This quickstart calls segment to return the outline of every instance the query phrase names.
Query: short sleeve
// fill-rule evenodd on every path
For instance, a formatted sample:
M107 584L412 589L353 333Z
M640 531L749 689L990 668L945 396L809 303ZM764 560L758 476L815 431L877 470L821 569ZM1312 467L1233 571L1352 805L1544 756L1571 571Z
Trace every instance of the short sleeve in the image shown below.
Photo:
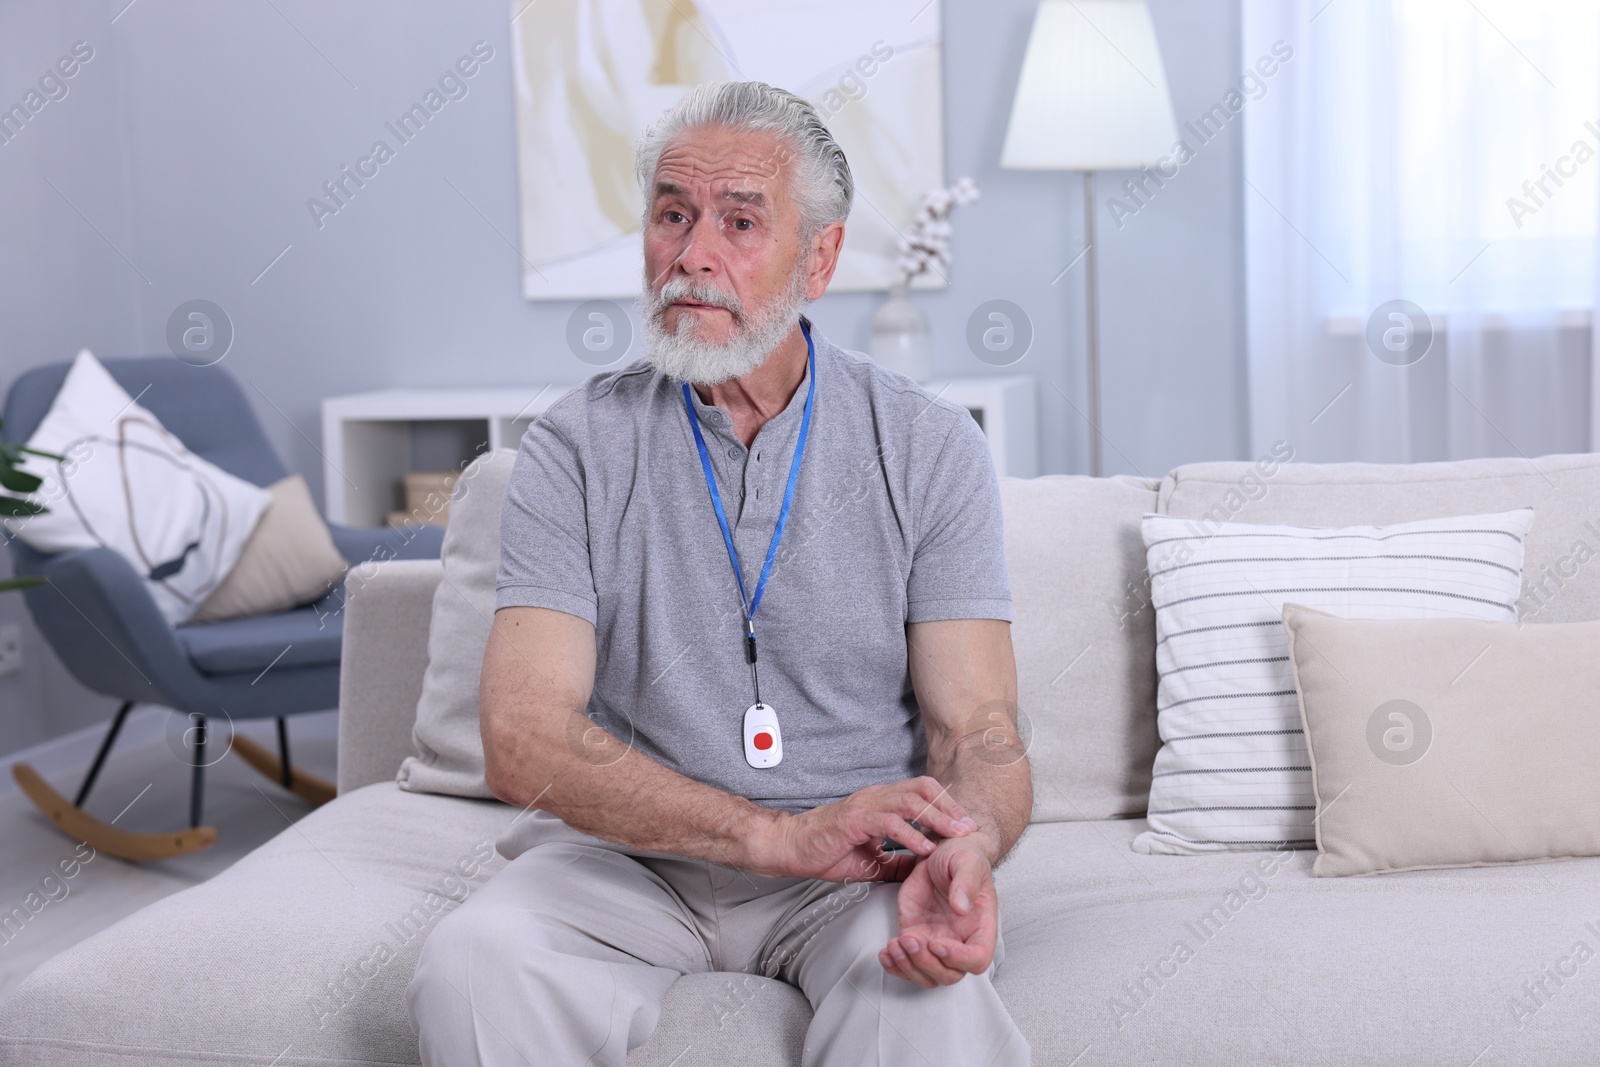
M582 436L582 427L566 416L579 401L556 405L532 423L523 436L510 478L500 520L500 559L497 576L496 609L514 606L550 608L597 622L597 599L589 548L585 471L577 442Z
M917 510L916 540L907 591L907 623L966 618L988 618L1012 621L1012 605L1004 552L1003 518L997 477L987 441L975 420L963 411L953 423L927 477L921 505Z

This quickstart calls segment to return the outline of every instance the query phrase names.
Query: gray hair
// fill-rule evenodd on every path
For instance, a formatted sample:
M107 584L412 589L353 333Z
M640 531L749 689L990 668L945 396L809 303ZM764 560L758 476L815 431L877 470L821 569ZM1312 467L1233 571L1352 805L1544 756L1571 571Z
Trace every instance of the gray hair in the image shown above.
M855 187L845 154L811 104L792 93L759 81L709 83L697 87L661 116L644 132L636 151L635 174L644 196L648 215L655 175L662 153L675 137L693 129L722 126L735 131L772 132L787 140L794 153L792 192L799 206L803 235L807 240L832 222L842 222L849 216Z

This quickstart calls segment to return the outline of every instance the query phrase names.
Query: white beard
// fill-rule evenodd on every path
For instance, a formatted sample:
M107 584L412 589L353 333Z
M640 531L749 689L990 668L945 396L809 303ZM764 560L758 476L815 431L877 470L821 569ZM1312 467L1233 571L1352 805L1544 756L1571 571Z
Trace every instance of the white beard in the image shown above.
M647 278L641 297L647 361L666 376L695 385L712 386L749 373L764 363L796 324L800 310L809 303L805 296L807 259L800 258L788 288L751 314L735 295L682 276L668 281L657 294L651 295ZM733 317L733 331L727 341L719 344L699 337L699 323L687 314L679 318L676 332L668 333L664 321L668 305L683 298L727 309Z

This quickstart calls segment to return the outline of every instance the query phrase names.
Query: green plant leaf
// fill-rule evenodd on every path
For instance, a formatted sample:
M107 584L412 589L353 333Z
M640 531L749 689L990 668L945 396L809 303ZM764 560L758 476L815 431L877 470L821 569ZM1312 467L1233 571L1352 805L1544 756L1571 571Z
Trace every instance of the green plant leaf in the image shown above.
M14 465L22 461L22 454L29 454L56 461L62 461L64 457L50 452L29 448L25 444L18 443L0 442L0 465ZM0 420L2 426L4 420Z
M46 513L47 509L43 506L21 498L0 495L0 517L15 517L37 515Z
M32 493L38 490L43 481L40 477L13 468L8 465L0 464L0 486L17 493Z

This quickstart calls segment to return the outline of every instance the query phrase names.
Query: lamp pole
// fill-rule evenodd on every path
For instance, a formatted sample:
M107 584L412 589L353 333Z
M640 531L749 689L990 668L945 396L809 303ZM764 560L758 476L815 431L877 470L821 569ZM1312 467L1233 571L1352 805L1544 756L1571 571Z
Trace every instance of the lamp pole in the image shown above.
M1083 180L1085 217L1086 297L1086 358L1089 413L1089 464L1091 477L1102 476L1102 441L1101 430L1097 299L1096 226L1094 200L1094 172L1086 169Z
M1102 476L1105 436L1102 431L1095 174L1100 170L1137 169L1160 160L1178 138L1177 129L1148 0L1039 0L1014 98L1001 159L1002 168L1076 171L1083 175L1085 249L1079 255L1087 259L1085 312L1090 476Z

